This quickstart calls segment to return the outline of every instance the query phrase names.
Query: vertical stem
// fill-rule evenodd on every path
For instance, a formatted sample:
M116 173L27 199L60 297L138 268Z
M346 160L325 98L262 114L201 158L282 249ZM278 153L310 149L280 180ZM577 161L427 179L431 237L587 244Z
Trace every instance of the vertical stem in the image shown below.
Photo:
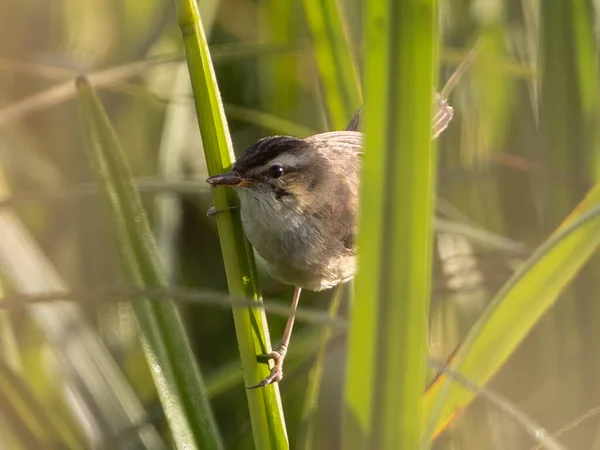
M220 96L206 40L195 0L175 0L178 20L182 33L197 113L209 174L214 175L222 172L231 165L233 158L232 146ZM230 294L261 300L255 274L255 268L252 251L243 233L237 212L218 215L217 222ZM255 445L257 449L285 449L289 448L278 384L246 392ZM252 385L269 375L268 367L257 362L256 355L271 350L266 318L263 310L241 307L235 307L233 313L245 384ZM227 188L213 189L214 204L217 209L226 209L234 204L235 198Z
M578 79L576 30L573 18L576 2L540 2L541 22L541 44L542 52L540 56L541 72L540 125L542 149L547 170L544 174L544 226L548 232L555 228L572 209L588 189L587 168L588 146L586 128L586 119L581 97L577 92L580 87ZM590 358L583 350L582 332L577 325L577 303L565 300L574 293L570 289L563 294L564 299L553 308L547 321L543 322L539 334L542 349L539 353L541 367L548 378L552 381L548 396L549 401L562 404L560 414L573 415L586 405L577 404L582 395L583 379L572 387L573 393L564 399L559 384L568 373L568 369L577 365L578 350L584 358ZM546 412L552 420L559 420L560 413L555 410ZM570 338L567 346L564 339L567 334ZM579 22L578 27L585 26Z
M427 324L430 289L435 155L431 150L432 99L436 50L436 0L388 0L380 2L365 1L365 67L364 72L365 84L364 129L366 134L358 240L360 271L356 280L356 299L351 319L346 392L346 415L344 419L344 448L421 449L421 399L426 377Z
M304 9L311 36L315 57L319 71L320 81L328 113L329 125L333 129L340 130L344 128L356 110L360 106L361 100L360 86L349 41L349 37L346 31L340 8L340 2L333 0L304 0Z

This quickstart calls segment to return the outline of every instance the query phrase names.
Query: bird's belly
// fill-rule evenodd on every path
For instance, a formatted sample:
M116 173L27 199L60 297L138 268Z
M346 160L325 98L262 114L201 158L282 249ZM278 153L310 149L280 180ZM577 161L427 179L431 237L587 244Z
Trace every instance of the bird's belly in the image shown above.
M340 257L335 259L331 258L326 262L315 265L303 265L297 264L295 260L279 261L274 264L265 259L268 265L271 275L276 279L286 284L301 287L308 290L315 291L319 291L331 288L339 284L349 280L354 276L354 257Z
M351 279L355 272L355 258L353 252L349 252L345 249L328 246L317 230L290 227L281 229L267 228L253 220L245 220L242 214L243 223L246 234L251 243L261 257L265 260L272 276L282 283L300 287L314 291L324 290Z

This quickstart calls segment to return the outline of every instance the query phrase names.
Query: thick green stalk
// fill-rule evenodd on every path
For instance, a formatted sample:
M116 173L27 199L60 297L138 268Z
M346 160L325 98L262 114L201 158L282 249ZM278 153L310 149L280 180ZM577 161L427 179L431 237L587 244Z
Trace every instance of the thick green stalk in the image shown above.
M343 440L343 448L420 449L421 400L426 374L427 317L429 308L435 155L431 150L432 88L434 84L436 1L432 0L390 0L379 2L365 1L365 62L364 76L365 98L364 115L365 147L358 240L360 270L356 279L356 297L350 328Z
M198 120L203 142L208 170L211 175L221 173L231 166L233 154L228 128L206 40L195 0L176 0L177 16L182 33L188 66L190 74ZM255 268L252 251L244 236L238 214L220 214L217 219L219 233L229 290L236 297L243 296L261 301L255 274ZM258 308L236 307L232 309L246 386L254 384L268 375L268 367L257 362L256 355L272 350L264 311ZM288 443L278 384L260 389L247 391L247 396L255 445L259 449L288 449ZM224 209L235 204L235 198L232 192L226 188L213 189L214 206L218 209Z

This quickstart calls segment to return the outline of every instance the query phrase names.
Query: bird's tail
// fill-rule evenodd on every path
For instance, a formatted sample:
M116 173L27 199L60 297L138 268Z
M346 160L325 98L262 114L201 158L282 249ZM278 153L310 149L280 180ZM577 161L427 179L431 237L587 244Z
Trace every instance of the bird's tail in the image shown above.
M432 139L436 139L448 126L453 117L454 112L452 107L448 103L447 99L446 99L440 94L436 92L434 100L434 111L433 124Z

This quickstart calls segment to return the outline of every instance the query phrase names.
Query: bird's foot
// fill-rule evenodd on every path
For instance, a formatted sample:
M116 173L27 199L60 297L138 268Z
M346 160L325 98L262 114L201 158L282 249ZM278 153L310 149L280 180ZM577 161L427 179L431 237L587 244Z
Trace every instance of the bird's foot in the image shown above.
M267 377L255 385L247 386L246 389L254 389L266 386L279 381L283 378L283 364L287 351L287 346L281 344L278 348L266 354L259 355L257 358L258 362L267 363L271 360L275 361L273 367Z

